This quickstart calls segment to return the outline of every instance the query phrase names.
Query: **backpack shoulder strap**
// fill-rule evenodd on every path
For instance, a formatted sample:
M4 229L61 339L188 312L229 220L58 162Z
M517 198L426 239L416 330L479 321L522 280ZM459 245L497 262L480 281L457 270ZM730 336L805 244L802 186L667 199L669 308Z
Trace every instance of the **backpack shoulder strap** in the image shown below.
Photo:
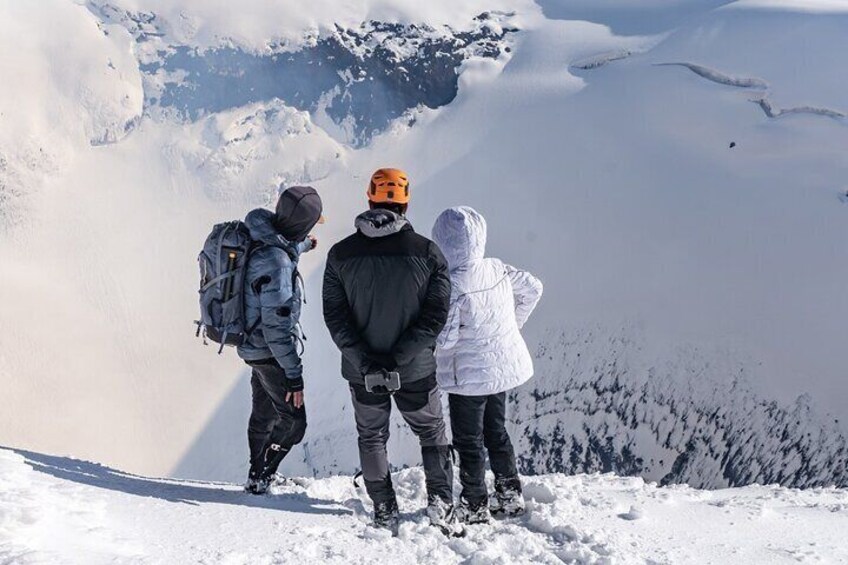
M249 262L254 253L267 245L263 242L254 240L248 248L242 275L242 283L241 287L242 291L242 312L246 312L246 308L244 303L246 290L247 274L249 267ZM262 319L260 314L254 323L250 327L245 329L245 336L247 340L258 327Z

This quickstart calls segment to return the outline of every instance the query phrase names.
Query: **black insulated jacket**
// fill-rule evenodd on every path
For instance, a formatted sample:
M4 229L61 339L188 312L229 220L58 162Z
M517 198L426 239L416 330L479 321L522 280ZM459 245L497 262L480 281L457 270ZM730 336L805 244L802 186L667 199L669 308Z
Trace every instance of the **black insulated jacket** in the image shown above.
M404 217L387 210L376 209L361 214L356 220L357 232L333 246L329 251L323 284L323 309L324 319L334 341L342 352L342 375L351 382L363 384L366 371L374 365L396 364L403 383L413 382L433 375L436 368L434 356L435 341L446 322L450 301L451 285L446 260L436 244L415 232Z

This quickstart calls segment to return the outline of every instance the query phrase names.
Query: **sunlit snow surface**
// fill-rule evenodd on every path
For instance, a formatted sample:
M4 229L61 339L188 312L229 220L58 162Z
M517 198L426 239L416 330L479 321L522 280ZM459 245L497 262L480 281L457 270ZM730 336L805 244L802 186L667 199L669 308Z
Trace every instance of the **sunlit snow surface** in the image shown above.
M478 564L609 564L842 563L848 559L844 533L848 525L848 491L831 489L799 490L760 486L707 492L684 487L658 487L637 478L620 478L610 475L544 475L524 479L528 513L523 517L469 527L465 539L447 539L428 525L423 512L426 501L423 473L417 467L394 475L402 521L398 538L369 526L371 505L347 475L324 479L296 478L260 498L242 492L239 485L158 479L124 473L98 464L35 453L0 451L0 561L36 564L71 563L198 563L261 564L307 563Z
M563 20L524 0L337 3L245 0L236 19L217 2L149 0L81 3L47 0L0 3L1 71L11 78L0 94L0 199L2 266L0 270L0 444L81 457L140 473L235 481L245 476L247 372L230 350L220 357L195 339L197 252L212 223L243 216L252 206L273 204L278 184L313 183L324 195L328 222L317 230L320 246L301 260L309 301L305 309L307 404L310 423L306 442L286 460L286 472L321 476L355 471L358 459L349 396L320 313L320 276L329 245L352 231L352 219L362 208L368 175L379 165L403 166L413 177L411 222L426 235L436 214L449 205L472 204L490 220L490 253L542 277L547 295L524 332L536 356L537 378L510 396L510 421L524 471L608 471L713 488L758 481L798 486L845 484L846 364L844 350L848 261L845 194L848 176L845 82L846 18L828 2L742 2L714 10L716 2L674 2L662 34L645 36L582 21ZM397 467L419 463L417 443L397 421L389 444ZM582 3L585 19L608 24L600 8L626 12L620 1ZM300 81L310 66L300 52L309 52L319 89ZM441 67L418 53L431 47L447 54ZM326 72L333 49L345 67ZM358 68L383 86L359 83ZM404 91L404 77L423 88ZM371 94L386 103L375 113Z

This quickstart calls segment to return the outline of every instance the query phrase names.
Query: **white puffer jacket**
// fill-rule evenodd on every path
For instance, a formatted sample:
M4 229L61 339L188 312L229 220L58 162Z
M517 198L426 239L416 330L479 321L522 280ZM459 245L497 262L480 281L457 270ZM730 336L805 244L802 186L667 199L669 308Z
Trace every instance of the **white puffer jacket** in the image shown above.
M533 374L533 361L526 344L519 331L537 305L543 290L542 283L530 273L518 270L494 258L484 258L487 231L485 219L470 206L446 209L436 220L432 235L448 261L452 285L451 304L447 323L438 340L436 349L437 377L440 387L450 393L468 396L496 394L513 388L527 381Z

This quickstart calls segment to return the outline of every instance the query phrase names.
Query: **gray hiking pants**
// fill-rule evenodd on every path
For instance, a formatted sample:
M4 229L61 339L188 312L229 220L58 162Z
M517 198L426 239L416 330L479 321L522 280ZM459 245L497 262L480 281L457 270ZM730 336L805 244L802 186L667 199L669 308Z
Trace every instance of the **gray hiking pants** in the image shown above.
M452 505L453 470L449 442L447 438L439 390L434 376L406 385L392 395L368 393L363 385L350 384L357 429L361 468L367 492L374 503L378 503L395 500L395 493L392 485L386 447L390 432L391 401L392 397L402 416L420 442L428 499L439 498Z

